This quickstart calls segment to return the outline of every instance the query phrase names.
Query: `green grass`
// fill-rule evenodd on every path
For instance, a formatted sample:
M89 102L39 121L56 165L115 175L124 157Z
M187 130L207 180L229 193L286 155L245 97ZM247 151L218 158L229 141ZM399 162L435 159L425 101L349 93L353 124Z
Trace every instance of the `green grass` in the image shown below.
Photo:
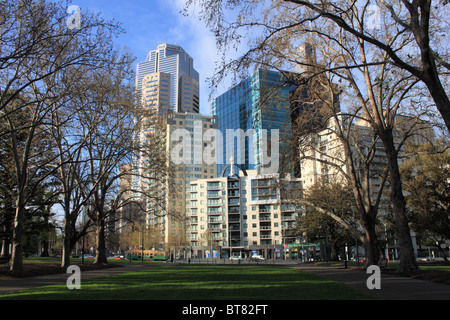
M430 266L422 265L421 264L420 269L425 270L432 270L449 271L450 273L450 266L444 266L446 265L438 266Z
M335 300L370 299L370 297L338 282L330 281L306 272L278 266L212 265L180 265L176 266L163 266L140 272L121 274L89 280L81 281L81 290L70 290L64 285L48 286L0 295L0 299L62 299L66 300L79 299L113 299L180 300L274 300L331 299Z

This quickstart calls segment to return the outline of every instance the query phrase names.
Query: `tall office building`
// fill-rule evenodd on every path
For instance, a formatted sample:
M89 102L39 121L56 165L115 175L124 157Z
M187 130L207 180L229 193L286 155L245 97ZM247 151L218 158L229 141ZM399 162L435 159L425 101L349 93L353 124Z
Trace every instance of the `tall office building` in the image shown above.
M216 176L216 168L199 165L192 165L178 164L172 161L171 152L174 143L171 139L171 133L177 129L184 129L189 134L194 122L201 131L213 124L212 117L204 117L199 114L199 74L194 68L192 57L180 46L167 44L159 44L156 50L150 51L145 61L137 64L136 81L136 89L145 115L140 120L142 124L139 131L135 138L141 147L139 154L133 156L133 172L132 185L134 190L140 190L133 195L138 198L145 209L145 219L147 227L155 232L159 247L167 247L184 240L185 192L185 178L189 183L191 175L207 172L209 176ZM152 164L152 158L166 158L167 168L149 168ZM195 145L195 150L203 147ZM193 145L188 147L194 149Z
M194 63L192 58L181 46L168 44L161 44L154 50L150 51L145 61L137 64L136 77L136 88L138 93L144 94L143 91L146 90L148 95L153 94L148 90L152 84L145 85L144 77L155 77L159 74L168 74L170 84L168 94L168 101L169 109L176 112L199 112L199 74L194 68Z
M240 83L213 100L211 106L211 114L218 117L218 126L223 138L223 145L222 156L218 162L218 174L230 163L230 158L233 157L237 163L247 170L252 169L267 173L277 173L280 165L279 157L284 142L291 134L291 119L289 94L292 90L286 78L279 72L264 70L260 69ZM277 136L280 145L275 144Z
M142 106L149 108L153 111L153 115L163 118L169 113L170 109L170 99L169 95L170 85L170 74L166 73L158 72L146 74L142 79L141 94L141 98Z
M139 120L142 124L139 132L135 137L136 142L142 146L149 139L149 135L156 130L158 126L165 127L165 122L169 114L173 112L190 112L199 113L199 75L193 66L193 59L186 53L182 47L168 44L159 44L156 50L150 51L145 61L137 64L136 79L136 89L139 101L144 112ZM142 169L146 160L144 155L141 153L134 156L133 160L135 172ZM136 189L143 184L140 174L133 177L133 185ZM158 121L162 123L157 124Z

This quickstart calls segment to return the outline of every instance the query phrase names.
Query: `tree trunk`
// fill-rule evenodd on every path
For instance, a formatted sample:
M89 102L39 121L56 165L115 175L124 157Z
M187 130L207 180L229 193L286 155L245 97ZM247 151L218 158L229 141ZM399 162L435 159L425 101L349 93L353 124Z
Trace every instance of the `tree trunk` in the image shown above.
M41 257L49 257L49 250L48 252L49 247L49 243L48 241L50 229L49 219L47 215L44 216L45 221L46 229L42 234L41 232L41 238L42 250L40 254Z
M10 239L3 239L2 241L0 253L0 258L9 258L10 256L9 250L9 246L10 242L8 240Z
M14 220L13 236L12 241L12 253L10 261L10 271L15 272L19 272L23 271L23 240L24 230L25 210L21 200L22 196L19 195L19 200L18 198L17 203L16 214Z
M63 243L63 245L61 267L66 268L70 265L70 254L71 248L72 230L70 220L67 214L64 222Z
M447 254L448 249L443 246L443 245L445 242L444 243L440 241L438 241L437 244L438 249L441 253L445 262L447 262L448 261Z
M364 237L363 241L365 250L366 258L366 267L373 265L377 265L379 257L378 252L379 252L378 247L378 241L375 228L375 224L371 216L370 212L363 215L361 219L361 223L364 229Z
M4 223L2 227L2 231L4 235L1 246L2 246L0 250L0 258L10 258L10 256L9 247L11 243L12 225L12 218L14 214L9 215L9 210L5 210L4 219ZM12 205L11 208L12 210Z
M41 257L49 257L49 243L47 239L43 239L41 240L42 242L42 248Z
M380 137L384 146L388 162L390 178L390 195L395 217L397 238L399 243L400 263L399 272L406 272L419 269L418 268L412 242L408 219L407 220L406 200L403 194L402 187L402 183L399 170L397 152L394 143L392 129L388 129L381 132Z
M449 132L450 132L450 101L437 75L431 73L427 78L426 84L435 103L436 103L436 107L440 113L442 117Z
M339 259L338 254L339 256L339 249L338 242L336 241L330 241L330 260L333 261L338 261Z
M378 243L375 228L375 220L378 210L378 208L371 205L366 201L364 201L362 196L360 193L360 184L357 177L358 176L352 163L350 166L350 172L352 188L354 195L360 222L364 230L364 235L362 241L363 242L366 254L366 267L372 265L377 265L378 261ZM346 143L345 155L348 159L352 159L351 150L350 146ZM366 172L369 168L365 168Z
M104 219L98 219L97 221L96 228L97 233L96 246L96 258L94 262L94 263L99 264L104 264L108 263L107 261L106 250L105 229L105 223Z
M428 21L431 17L430 12L431 1L426 1L421 9L422 16L420 19L426 19L426 24L423 20L416 26L412 30L416 38L416 41L421 51L422 73L422 80L426 85L435 103L437 108L441 115L449 132L450 132L450 100L439 77L439 72L436 63L436 57L432 52L429 41L430 41L428 26ZM414 19L419 19L417 15Z

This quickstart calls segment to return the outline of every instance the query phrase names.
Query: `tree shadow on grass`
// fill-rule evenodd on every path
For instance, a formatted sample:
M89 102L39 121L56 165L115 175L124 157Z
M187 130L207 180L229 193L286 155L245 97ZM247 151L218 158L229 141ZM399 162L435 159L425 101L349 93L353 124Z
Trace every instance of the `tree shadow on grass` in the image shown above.
M101 300L214 300L316 300L320 299L341 300L368 299L368 296L340 283L327 280L312 274L297 270L276 267L204 266L195 266L191 265L154 269L140 272L115 275L85 281L81 280L81 290L70 290L65 286L51 286L11 294L8 298L15 299L53 299L74 300L78 299Z

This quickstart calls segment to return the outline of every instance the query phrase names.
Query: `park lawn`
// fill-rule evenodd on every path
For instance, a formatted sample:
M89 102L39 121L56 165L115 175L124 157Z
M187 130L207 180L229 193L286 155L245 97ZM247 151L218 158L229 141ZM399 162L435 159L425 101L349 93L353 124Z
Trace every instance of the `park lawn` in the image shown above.
M425 270L434 270L445 271L449 271L450 273L450 266L446 265L438 266L440 265L432 266L422 265L421 264L420 269Z
M148 300L316 300L321 299L342 300L371 299L373 298L343 284L325 279L303 271L278 266L214 265L164 265L159 268L153 268L145 271L114 275L85 281L81 280L81 290L69 290L66 285L54 285L0 295L0 299L55 299L72 300L80 299L99 300L126 300L130 299L137 300L143 299Z

